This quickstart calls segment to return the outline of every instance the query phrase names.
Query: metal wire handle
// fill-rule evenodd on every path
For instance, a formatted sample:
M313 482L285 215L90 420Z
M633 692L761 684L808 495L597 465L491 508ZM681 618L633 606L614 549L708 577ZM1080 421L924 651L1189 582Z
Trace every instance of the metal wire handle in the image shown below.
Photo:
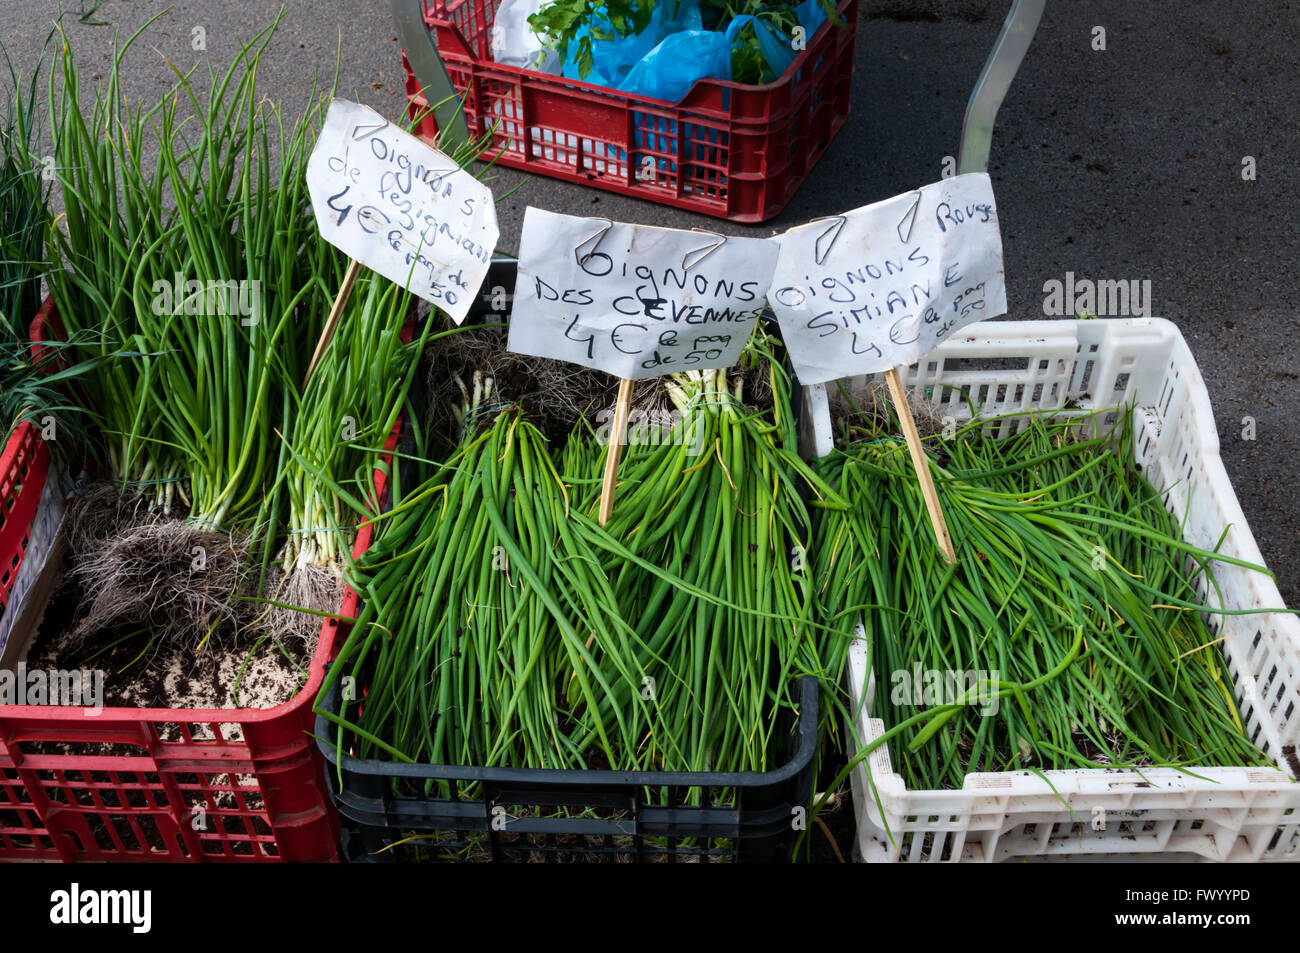
M992 133L997 113L1036 32L1047 0L1014 0L998 37L972 92L964 118L957 165L958 173L987 171Z
M424 16L424 0L392 0L393 20L410 68L433 112L439 131L439 148L450 154L462 143L469 139L469 129L464 114L462 99L455 89L428 29Z

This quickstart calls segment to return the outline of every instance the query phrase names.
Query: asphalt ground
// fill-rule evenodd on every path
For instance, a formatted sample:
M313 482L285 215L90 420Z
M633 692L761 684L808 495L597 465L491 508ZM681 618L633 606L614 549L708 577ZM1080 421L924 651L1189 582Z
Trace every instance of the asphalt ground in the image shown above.
M1179 324L1208 383L1227 470L1259 545L1289 605L1300 607L1300 422L1293 400L1300 385L1300 270L1300 176L1295 165L1300 136L1300 3L1284 0L1052 1L998 118L990 162L1002 223L1010 319L1043 318L1044 282L1065 277L1151 281L1151 312ZM759 235L884 198L939 178L945 156L955 155L967 99L1009 4L963 0L864 0L856 52L852 117L784 214L762 226L740 226L586 188L501 170L493 185L499 194L520 187L499 205L502 250L514 252L526 205L628 221ZM172 66L225 65L281 8L265 0L64 0L66 32L89 83L107 73L115 29L127 36L153 15L162 14L126 59L125 94L131 100L155 101L174 80ZM404 105L402 69L387 0L287 0L284 19L258 75L261 91L293 115L309 100L315 78L330 82L338 58L339 92L398 120ZM46 0L0 0L0 38L22 76L31 74L59 6ZM1093 49L1094 27L1106 28L1106 50ZM1246 156L1254 157L1255 179L1242 176ZM192 49L200 27L206 51Z

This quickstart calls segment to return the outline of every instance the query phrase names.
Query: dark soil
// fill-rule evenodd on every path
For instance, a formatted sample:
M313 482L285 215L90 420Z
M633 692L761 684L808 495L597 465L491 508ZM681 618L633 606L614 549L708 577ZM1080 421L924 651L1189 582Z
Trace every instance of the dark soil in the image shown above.
M79 643L70 638L78 620L81 595L74 583L63 581L52 596L27 659L27 668L99 669L104 672L104 707L179 708L183 709L270 708L291 700L304 682L314 645L285 642L283 651L269 638L258 647L259 632L240 633L200 648L166 643L151 631L128 626L103 632ZM238 705L230 696L238 681Z

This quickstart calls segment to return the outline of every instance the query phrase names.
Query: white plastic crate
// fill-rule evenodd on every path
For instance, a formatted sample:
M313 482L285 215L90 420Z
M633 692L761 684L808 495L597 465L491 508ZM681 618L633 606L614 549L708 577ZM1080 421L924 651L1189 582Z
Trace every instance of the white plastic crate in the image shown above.
M1300 860L1300 762L1295 751L1300 734L1300 620L1291 615L1207 616L1216 637L1227 627L1222 646L1247 734L1280 768L1197 768L1204 781L1176 769L1046 771L1050 785L1030 771L968 774L960 791L909 791L891 768L887 745L876 750L852 776L860 857L870 861L996 861L1069 855L1111 859ZM1186 519L1185 540L1212 549L1227 526L1222 552L1253 563L1264 563L1223 467L1207 389L1193 357L1176 326L1164 319L984 322L968 326L902 377L914 403L932 399L939 414L969 421L971 414L961 395L937 383L964 387L988 417L1043 408L1086 411L1135 403L1136 453L1144 474L1155 487L1166 487L1167 508ZM1216 563L1212 566L1227 608L1283 607L1274 581L1260 573ZM825 455L833 446L828 391L823 384L806 388L801 449L808 455ZM854 711L866 692L856 736L870 742L885 732L883 721L866 717L874 688L862 642L853 643L848 676ZM990 425L1001 436L1021 428L1024 417ZM1214 607L1218 596L1200 580L1200 596ZM844 381L851 391L865 387L865 377ZM868 766L885 816L867 784Z

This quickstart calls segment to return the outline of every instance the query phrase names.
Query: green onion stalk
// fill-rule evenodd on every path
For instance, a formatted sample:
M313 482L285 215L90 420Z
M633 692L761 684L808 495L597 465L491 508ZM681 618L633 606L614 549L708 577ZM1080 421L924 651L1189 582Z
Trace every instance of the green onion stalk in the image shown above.
M410 341L415 311L412 295L381 276L369 272L359 278L337 330L309 380L300 401L296 401L284 447L293 456L279 469L288 497L286 540L280 559L284 575L275 595L276 601L319 612L337 608L342 595L343 571L360 516L334 493L330 485L353 479L363 483L380 463L380 456L403 411L409 409L408 398L422 349L431 335L433 321L426 321L418 339ZM320 625L317 616L291 611L277 614L288 631L307 636Z
M412 294L369 269L359 276L342 312L339 324L298 398L296 388L286 386L289 417L278 473L288 495L286 538L282 555L283 579L274 600L315 611L336 609L342 596L343 568L352 548L357 522L364 516L342 501L330 488L351 480L366 487L403 412L412 421L417 416L410 395L427 343L462 332L455 324L438 331L437 311L419 322ZM490 145L490 136L460 142L448 156L463 169ZM288 630L309 636L320 624L315 615L279 613ZM423 452L423 428L412 426L417 453Z
M144 489L156 510L169 515L180 502L197 525L259 536L268 555L276 537L272 515L281 503L274 492L285 414L342 273L341 257L317 237L305 181L305 168L322 102L315 94L305 116L292 126L256 92L256 73L280 18L240 51L227 72L210 74L208 93L199 93L190 74L181 75L167 97L147 108L128 104L119 83L124 58L144 28L115 50L106 83L96 89L92 107L84 108L71 46L62 46L62 90L50 85L57 175L67 209L63 228L50 230L51 248L59 265L51 276L51 290L68 329L97 335L92 351L106 363L86 379L90 400L102 411L113 479L124 489ZM156 151L152 166L143 158Z
M636 633L632 647L663 730L644 744L641 763L662 770L768 771L786 761L788 730L797 716L796 678L807 674L821 679L829 712L849 642L817 624L811 592L810 513L804 494L832 507L846 505L797 455L789 380L760 335L746 356L747 374L710 370L671 375L663 385L680 420L671 431L634 425L619 468L619 485L612 517L603 529L590 535L613 586L613 599ZM581 513L596 513L607 441L588 429L567 442L563 468Z
M90 368L75 361L74 342L48 342L33 351L27 331L41 304L41 282L48 269L44 242L51 220L46 164L36 153L39 68L23 83L9 62L10 81L0 118L0 428L0 438L6 439L21 422L30 422L51 438L47 445L67 459L68 454L85 446L85 411L68 396L66 385Z
M947 567L938 552L904 441L878 429L859 435L817 464L820 475L854 505L849 511L824 511L816 525L816 588L822 617L848 637L860 616L875 687L869 711L889 728L891 764L912 789L960 788L968 772L1081 768L1265 765L1271 762L1246 736L1235 704L1231 675L1203 613L1231 616L1227 610L1208 608L1194 586L1199 578L1215 586L1210 567L1216 562L1266 571L1223 554L1183 543L1180 525L1135 467L1131 408L1108 431L1088 414L1064 421L1034 415L1018 434L999 440L981 435L978 419L933 448L947 461L929 460L957 551L958 563Z
M85 638L125 622L149 625L167 637L204 645L215 632L238 631L252 621L272 559L282 543L289 503L282 471L292 456L281 435L290 430L306 367L343 274L344 258L318 236L304 173L327 98L313 88L304 116L292 123L258 93L257 75L281 17L243 46L225 72L180 73L166 97L152 104L129 103L122 86L125 59L155 18L113 50L106 78L85 100L74 50L62 37L57 78L48 84L56 176L66 214L46 232L52 265L48 284L77 355L93 364L82 380L87 401L100 415L108 478L86 493L74 512L75 577L84 594L76 634Z
M43 176L43 165L35 154L37 73L25 87L9 63L12 88L5 97L0 125L0 284L0 341L7 351L27 343L28 324L35 315L41 302L41 278L46 269L44 242L50 219L48 204L49 187Z
M462 444L439 469L380 519L377 540L348 570L349 582L363 597L363 609L328 676L323 695L338 676L350 673L365 690L364 707L345 696L337 713L320 708L340 726L355 735L358 755L415 762L551 767L630 766L638 734L652 713L640 699L640 676L623 646L630 634L613 601L596 556L571 518L566 494L541 431L516 407L496 408L468 404L461 412L467 424ZM492 389L481 381L476 394L488 401ZM620 677L609 676L617 661L627 667Z

